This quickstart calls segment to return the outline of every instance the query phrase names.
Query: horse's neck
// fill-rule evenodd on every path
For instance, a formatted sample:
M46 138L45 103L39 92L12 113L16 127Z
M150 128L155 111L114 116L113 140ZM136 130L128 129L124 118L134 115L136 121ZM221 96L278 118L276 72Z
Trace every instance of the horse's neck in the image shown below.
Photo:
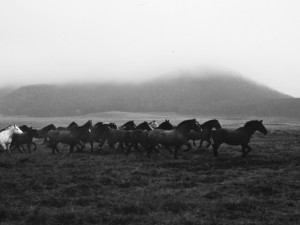
M201 128L206 130L211 131L214 126L215 125L211 122L206 122L208 123L204 123L201 127Z
M257 129L252 127L243 127L244 129L250 137L257 131Z
M191 130L189 126L187 124L183 124L185 125L182 125L178 127L176 127L176 130L180 132L185 135L188 135L189 131Z

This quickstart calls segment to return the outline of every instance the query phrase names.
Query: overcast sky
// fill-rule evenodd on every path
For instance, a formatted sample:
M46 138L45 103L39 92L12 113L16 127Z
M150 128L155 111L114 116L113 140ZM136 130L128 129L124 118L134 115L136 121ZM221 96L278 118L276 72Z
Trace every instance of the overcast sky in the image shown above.
M54 0L0 0L0 86L39 83L51 83L73 81L120 81L149 79L181 70L194 71L200 68L222 68L234 71L278 90L296 97L300 97L300 1L286 0L253 0L249 1L233 0L197 0L193 1L182 0Z

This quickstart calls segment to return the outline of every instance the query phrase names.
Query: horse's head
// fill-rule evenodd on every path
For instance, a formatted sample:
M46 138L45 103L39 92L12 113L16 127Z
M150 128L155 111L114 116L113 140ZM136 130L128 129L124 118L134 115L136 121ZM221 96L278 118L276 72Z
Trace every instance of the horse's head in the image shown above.
M181 130L188 131L193 130L197 132L200 132L201 130L201 126L196 119L189 119L191 120L186 120L181 122L176 128L177 130Z
M11 126L12 128L10 129L13 129L13 133L20 134L24 133L23 132L18 126L14 124L15 125Z
M109 128L114 129L118 129L117 125L113 122L109 122L111 123L107 124Z
M73 121L74 122L71 122L67 128L78 127L78 124L77 123Z
M192 127L191 130L193 130L197 132L201 132L201 126L199 122L195 119L193 119Z
M136 125L133 120L131 121L129 121L124 124L119 128L122 130L132 130L136 128Z
M83 126L91 129L93 125L92 124L92 120L88 120Z
M149 125L154 129L158 127L158 123L154 120L150 122L149 121Z
M217 119L213 119L214 122L214 126L212 126L216 129L221 129L222 127L218 120Z
M249 129L253 131L253 132L258 131L264 134L265 136L268 132L267 130L263 124L263 120L257 121L259 120L252 120L254 121L249 121L243 126L247 129Z
M170 121L166 119L166 120L157 127L157 129L170 130L174 129L174 126L169 122Z
M259 121L257 130L265 135L268 133L268 132L264 125L263 124L263 120L262 120L260 121Z
M143 123L139 124L136 128L136 129L140 129L149 131L153 129L152 128L148 122L144 121Z

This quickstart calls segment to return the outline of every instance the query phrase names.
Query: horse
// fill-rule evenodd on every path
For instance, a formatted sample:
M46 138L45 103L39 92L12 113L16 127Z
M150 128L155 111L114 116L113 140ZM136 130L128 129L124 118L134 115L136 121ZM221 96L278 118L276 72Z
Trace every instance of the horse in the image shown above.
M123 152L124 150L124 144L129 147L130 137L130 132L136 128L136 125L133 120L131 120L117 128L119 129L111 128L109 126L107 138L107 142L110 147L115 150L115 155L117 151L119 149L121 149ZM115 148L115 144L116 144L119 143L119 144L116 150Z
M230 131L226 129L219 129L212 132L213 148L213 153L214 157L218 157L218 149L222 143L224 143L235 146L241 146L242 150L242 156L244 157L252 150L250 146L249 145L250 140L253 134L257 131L258 131L266 135L268 132L264 125L262 120L258 121L259 120L252 120L247 122L246 122L244 126L232 131ZM248 151L245 150L248 149Z
M49 144L49 148L50 146L52 148L52 152L54 155L55 151L59 152L57 145L58 143L62 143L70 145L70 153L72 153L74 149L74 147L78 145L83 146L80 142L81 139L85 134L91 131L90 130L88 123L87 125L80 126L76 126L72 127L68 130L52 130L48 132Z
M174 126L169 122L170 121L166 119L164 122L163 122L156 128L155 129L169 130L173 130L174 128Z
M138 125L135 129L131 131L130 136L130 144L127 150L127 155L128 155L132 146L134 146L136 151L137 150L140 151L139 147L137 146L140 144L146 146L146 145L148 142L148 132L153 129L148 122L144 121L144 122Z
M101 150L105 142L108 138L110 130L111 129L117 130L117 126L113 123L114 124L109 123L105 123L99 122L100 123L96 123L91 130L92 135L95 141L99 142L99 144L98 149Z
M158 124L154 119L153 121L149 122L149 124L152 129L156 129L159 125Z
M199 131L200 129L200 124L195 120L197 119L189 119L191 120L186 120L180 123L177 127L172 130L168 130L156 129L149 131L148 138L149 144L148 151L148 155L150 158L150 154L156 145L161 144L165 146L175 146L174 157L176 160L177 158L177 152L178 150L181 146L186 144L187 142L188 135L191 129L192 130Z
M39 139L43 139L43 141L42 145L46 143L47 143L47 136L48 132L52 130L56 130L56 129L55 125L51 124L49 125L48 125L42 128L37 130L37 136L35 138Z
M32 128L29 128L21 134L13 134L12 138L11 147L15 146L19 151L21 154L22 152L20 146L24 149L22 145L25 144L27 145L28 152L31 153L30 144L34 145L34 151L35 151L37 147L36 148L36 143L33 142L33 137L37 136L37 130Z
M209 120L200 125L201 127L201 131L199 132L191 131L189 134L188 139L193 141L194 146L196 145L195 142L195 140L200 140L199 149L201 149L201 147L204 141L208 142L207 146L205 147L208 148L211 144L211 140L210 142L211 137L212 129L218 129L222 128L218 120L214 119L210 120Z
M12 138L13 134L20 134L24 133L19 129L19 127L15 125L9 125L9 126L1 130L0 131L0 144L3 148L3 149L8 151L9 155L11 153L10 149L11 141L12 143Z

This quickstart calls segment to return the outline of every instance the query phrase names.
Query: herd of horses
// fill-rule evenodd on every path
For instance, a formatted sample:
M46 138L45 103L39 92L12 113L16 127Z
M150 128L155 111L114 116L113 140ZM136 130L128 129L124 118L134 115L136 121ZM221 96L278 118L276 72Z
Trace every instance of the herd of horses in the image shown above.
M93 125L91 120L80 126L73 121L68 127L56 127L52 124L40 129L35 129L26 125L18 126L12 125L0 130L0 143L3 149L8 151L9 155L11 150L16 148L22 153L25 149L23 145L26 145L30 154L32 145L36 151L36 145L33 140L36 139L43 139L43 144L52 149L52 153L59 153L58 144L61 143L70 147L70 153L84 150L86 143L90 143L90 148L93 153L94 149L94 143L98 143L98 151L101 151L105 143L111 148L115 150L115 155L118 151L128 155L133 148L137 151L143 153L142 149L147 152L149 158L152 151L159 151L163 146L174 154L174 158L177 158L178 151L182 146L186 146L185 151L188 151L191 147L190 139L195 146L195 140L199 140L199 149L205 140L207 143L207 149L212 143L213 152L213 156L217 157L219 146L223 143L242 147L242 156L246 156L251 150L249 143L252 136L256 131L266 134L268 132L264 125L262 120L252 120L245 123L244 126L234 130L223 129L218 120L214 119L201 124L195 119L183 120L178 126L173 126L168 119L158 125L154 120L149 123L146 120L137 126L133 121L129 121L119 127L114 123L107 123L99 122Z

